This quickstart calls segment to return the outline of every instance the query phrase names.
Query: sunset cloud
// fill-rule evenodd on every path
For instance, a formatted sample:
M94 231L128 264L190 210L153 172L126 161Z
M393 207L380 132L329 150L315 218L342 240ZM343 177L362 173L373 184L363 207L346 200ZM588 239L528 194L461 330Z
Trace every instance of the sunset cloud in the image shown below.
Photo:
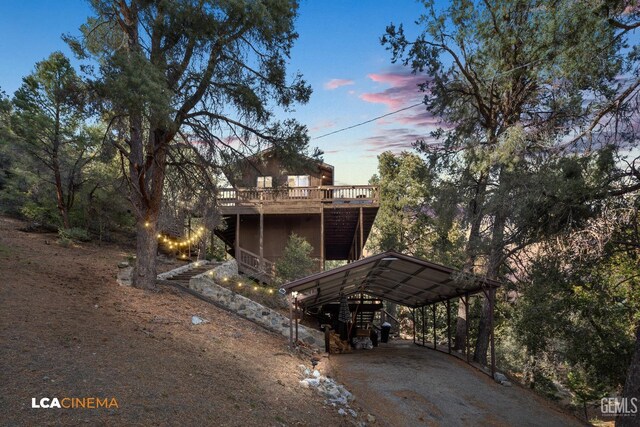
M425 77L408 73L396 72L388 72L384 73L374 73L368 74L368 78L377 83L389 86L391 86L381 92L369 93L364 93L359 96L364 101L372 103L380 103L384 104L391 110L398 109L421 101L424 97L424 93L420 91L418 85L425 82Z
M313 126L311 126L309 130L312 132L316 132L328 129L334 127L337 123L337 121L332 119L326 119L315 123Z
M420 132L413 128L394 128L392 129L382 129L373 136L360 140L361 145L367 146L366 152L377 155L388 150L395 153L411 150L415 141L424 141L431 145L439 143L427 132Z
M427 92L421 91L419 86L427 81L427 76L415 75L405 70L396 68L386 72L368 74L369 79L381 85L388 86L379 92L364 93L359 96L364 102L384 104L389 112L395 112L404 108L412 107L377 120L376 124L380 126L381 133L386 128L397 127L401 129L394 134L387 132L380 135L381 143L384 138L391 137L397 138L401 136L405 139L407 138L415 140L417 135L410 134L417 132L424 136L438 127L449 127L440 119L435 117L427 110L424 102ZM393 147L403 147L408 148L405 143L395 141Z
M349 79L332 79L330 80L324 84L324 88L327 90L334 90L340 87L346 86L355 84L354 83L354 81Z

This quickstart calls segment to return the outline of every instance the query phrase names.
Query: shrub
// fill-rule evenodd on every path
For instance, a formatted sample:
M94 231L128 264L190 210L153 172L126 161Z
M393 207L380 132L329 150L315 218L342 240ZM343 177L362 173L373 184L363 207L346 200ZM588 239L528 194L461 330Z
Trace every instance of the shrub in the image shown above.
M58 234L61 240L66 239L72 241L83 242L87 242L91 240L87 230L81 228L73 227L68 229L60 228Z
M277 261L275 266L276 270L276 281L281 284L304 277L314 272L315 268L315 260L311 258L313 247L302 237L292 233L290 236L281 258Z

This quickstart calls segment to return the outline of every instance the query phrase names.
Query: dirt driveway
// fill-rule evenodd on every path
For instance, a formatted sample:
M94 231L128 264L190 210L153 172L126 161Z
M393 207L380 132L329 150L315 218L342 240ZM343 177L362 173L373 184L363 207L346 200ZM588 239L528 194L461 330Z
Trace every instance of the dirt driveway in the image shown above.
M452 356L413 345L410 341L395 341L371 350L363 350L348 354L331 356L331 362L338 380L354 393L362 406L369 408L377 417L379 425L398 426L473 426L480 425L503 426L583 426L577 419L563 413L530 391L517 386L507 387L497 384L487 376Z

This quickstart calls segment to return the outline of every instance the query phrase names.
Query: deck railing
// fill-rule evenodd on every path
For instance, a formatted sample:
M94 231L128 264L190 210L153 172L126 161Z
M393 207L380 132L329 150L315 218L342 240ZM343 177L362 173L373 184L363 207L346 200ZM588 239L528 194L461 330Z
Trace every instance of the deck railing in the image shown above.
M374 186L363 185L359 186L338 186L304 187L264 188L240 189L226 188L218 191L218 201L221 206L233 206L246 204L265 203L273 203L285 201L300 201L298 202L310 201L328 203L341 203L370 204L377 203L378 199L378 189Z
M240 269L243 273L251 275L260 280L269 283L275 278L275 264L267 259L262 258L262 266L261 264L259 255L253 253L239 247L239 253L236 258Z

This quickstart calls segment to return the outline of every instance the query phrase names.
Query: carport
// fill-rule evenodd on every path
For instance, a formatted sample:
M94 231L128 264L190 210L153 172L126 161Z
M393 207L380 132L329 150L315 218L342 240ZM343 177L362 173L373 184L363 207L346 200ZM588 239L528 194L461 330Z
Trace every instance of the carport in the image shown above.
M450 355L452 351L451 332L451 300L460 298L465 306L466 316L469 320L469 297L482 292L488 299L490 311L489 319L490 335L491 373L495 373L494 329L493 315L496 289L500 284L496 281L464 273L455 269L393 251L388 251L368 257L328 271L317 273L284 285L283 289L292 296L295 306L305 310L357 294L363 294L409 307L413 315L413 340L416 345L416 317L419 312L422 317L422 340L424 345L425 311L431 310L435 325L436 309L439 303L445 306L447 319L447 351ZM467 320L467 338L464 351L467 362L470 362L469 335L469 323ZM433 349L438 350L435 326L433 332ZM295 320L297 326L297 316Z

